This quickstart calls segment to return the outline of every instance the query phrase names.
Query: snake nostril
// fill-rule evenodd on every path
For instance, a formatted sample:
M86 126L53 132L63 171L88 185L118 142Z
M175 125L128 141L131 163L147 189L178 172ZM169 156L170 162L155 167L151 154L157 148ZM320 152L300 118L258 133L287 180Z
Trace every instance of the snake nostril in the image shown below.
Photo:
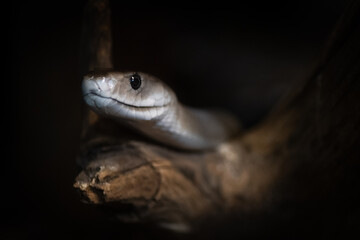
M95 81L95 85L96 85L98 91L101 91L101 87L99 85L98 81Z

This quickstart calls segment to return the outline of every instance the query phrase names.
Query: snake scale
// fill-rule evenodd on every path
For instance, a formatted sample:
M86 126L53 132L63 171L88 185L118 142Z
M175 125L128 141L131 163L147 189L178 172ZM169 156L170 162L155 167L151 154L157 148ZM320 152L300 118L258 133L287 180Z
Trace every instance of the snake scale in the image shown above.
M189 107L180 103L172 89L159 79L149 74L137 72L96 71L88 74L83 78L82 87L84 100L91 109L102 116L109 117L123 124L128 125L139 131L149 137L166 145L185 150L204 150L213 148L230 138L239 131L239 124L236 118L229 113L212 110L198 109Z

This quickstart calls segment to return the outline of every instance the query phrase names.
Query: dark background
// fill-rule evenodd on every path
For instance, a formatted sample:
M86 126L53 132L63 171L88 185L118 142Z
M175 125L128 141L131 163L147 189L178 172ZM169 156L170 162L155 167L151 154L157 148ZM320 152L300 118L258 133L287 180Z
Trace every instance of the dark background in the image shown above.
M188 105L200 107L219 107L228 109L239 117L247 129L262 119L274 104L290 89L309 76L322 52L328 37L346 5L346 1L337 0L327 1L303 1L244 1L232 3L218 2L201 4L173 2L168 6L137 2L112 1L113 47L115 69L123 70L139 70L158 76L175 89L180 100ZM80 142L82 100L80 86L81 81L80 64L82 13L86 1L50 1L44 2L22 1L13 3L9 20L11 49L11 83L6 82L5 89L11 88L10 97L3 100L10 108L6 117L10 116L11 145L7 150L11 155L2 161L7 163L2 170L2 209L4 222L1 233L7 239L28 238L49 239L95 239L108 237L142 239L146 238L155 239L169 237L169 233L144 226L119 223L98 208L81 203L72 185L78 171L75 161Z

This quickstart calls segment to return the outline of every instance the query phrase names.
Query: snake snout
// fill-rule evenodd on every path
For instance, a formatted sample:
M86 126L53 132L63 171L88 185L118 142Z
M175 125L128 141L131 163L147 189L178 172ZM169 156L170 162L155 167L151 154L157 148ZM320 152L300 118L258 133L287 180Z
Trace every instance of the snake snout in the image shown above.
M83 82L83 89L84 93L99 93L107 95L107 93L112 93L110 92L114 89L116 82L116 80L109 76L103 75L97 75L89 74L84 77Z

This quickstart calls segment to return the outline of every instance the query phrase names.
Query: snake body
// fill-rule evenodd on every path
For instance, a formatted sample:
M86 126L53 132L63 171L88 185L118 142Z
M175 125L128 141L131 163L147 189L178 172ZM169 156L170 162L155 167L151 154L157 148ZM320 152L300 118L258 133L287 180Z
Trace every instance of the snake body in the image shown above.
M173 147L180 149L191 150L203 150L210 149L215 147L235 134L239 128L238 122L235 117L225 112L197 109L185 106L179 102L174 92L164 83L155 77L145 73L105 71L90 73L83 78L82 86L84 99L88 106L98 114L112 118L117 121L131 126L152 139Z

